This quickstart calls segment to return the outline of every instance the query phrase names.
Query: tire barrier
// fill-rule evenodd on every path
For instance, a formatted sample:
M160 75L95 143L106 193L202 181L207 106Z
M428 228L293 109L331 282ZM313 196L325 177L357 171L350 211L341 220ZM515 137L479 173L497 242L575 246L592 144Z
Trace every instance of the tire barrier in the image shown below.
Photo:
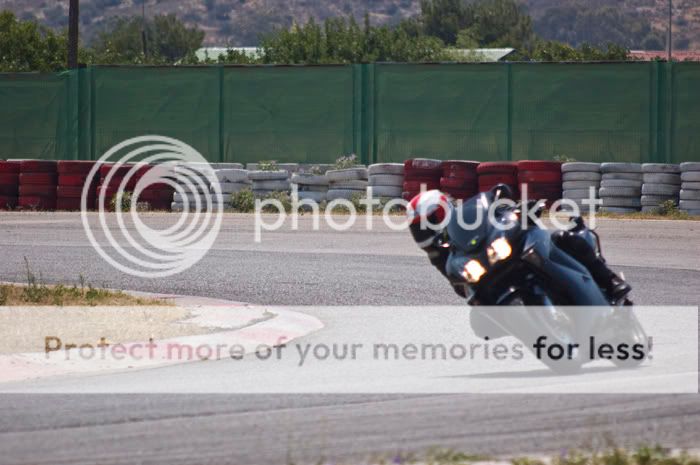
M514 197L518 200L519 196L517 173L518 168L516 163L508 162L483 162L477 167L479 192L486 192L498 184L506 184L512 189Z
M404 178L403 191L402 195L405 200L409 201L424 189L427 190L439 189L442 176L442 161L435 159L416 158L414 159L409 159L404 162Z
M327 176L323 175L305 174L294 174L291 179L291 183L296 187L298 194L298 198L301 200L311 200L318 203L325 201L328 189L329 183Z
M21 209L36 210L56 210L57 168L57 162L45 160L23 160L19 162L19 174L17 207Z
M133 192L143 177L147 175L150 170L157 166L151 165L120 164L106 163L99 167L100 179L96 189L96 201L95 208L99 208L97 200L103 194L106 208L111 208L112 201L122 188L124 192ZM170 211L174 190L173 186L163 183L153 183L142 188L137 198L132 198L131 203L135 202L140 206L144 206L149 210L163 210ZM175 170L181 167L176 165Z
M600 164L596 163L580 162L570 162L561 165L562 181L562 198L575 202L582 211L587 211L591 208L589 204L584 204L583 201L592 197L597 199L602 177L601 172Z
M440 189L451 197L456 200L464 200L474 196L478 193L478 179L477 168L480 163L473 161L465 161L450 160L442 162L442 175L440 181Z
M11 210L17 207L19 192L19 182L20 162L16 161L0 161L0 210Z
M297 163L275 163L276 170L286 171L289 176L300 171L300 165ZM245 168L250 172L255 171L260 171L260 163L248 163Z
M249 171L248 177L252 182L252 188L253 192L256 197L264 197L273 192L278 191L286 192L290 190L289 172L282 169L274 171L260 171L262 170Z
M601 163L600 168L602 174L601 179L601 186L599 190L599 196L602 201L602 211L614 213L624 213L639 212L642 206L641 198L643 179L642 164L634 163Z
M369 187L373 197L389 199L401 198L403 193L404 175L404 165L400 163L381 163L368 166Z
M681 189L679 193L679 206L681 210L686 212L690 215L696 216L700 216L700 162L688 162L680 164Z
M358 194L365 195L368 187L368 168L360 167L335 170L330 170L326 172L326 176L329 182L328 190L325 197L329 201L340 199L351 200L353 196Z
M522 160L517 162L517 174L518 188L521 193L527 187L528 198L534 200L544 200L547 206L551 206L552 203L562 198L562 163L553 161Z
M83 191L87 178L95 163L94 161L58 161L57 166L58 177L56 205L56 210L77 211L81 209L81 200ZM88 194L86 198L86 207L89 209L95 209L97 187L100 176L95 176L91 186L88 187Z
M665 202L672 201L677 207L679 200L679 195L681 188L680 166L676 164L668 164L648 163L642 165L642 179L641 200L642 212L654 212Z

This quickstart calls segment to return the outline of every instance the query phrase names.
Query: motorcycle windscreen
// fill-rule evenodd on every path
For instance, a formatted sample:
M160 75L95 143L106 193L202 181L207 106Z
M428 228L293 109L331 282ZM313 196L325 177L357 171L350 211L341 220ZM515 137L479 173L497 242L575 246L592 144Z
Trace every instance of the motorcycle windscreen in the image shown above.
M468 254L478 248L487 236L489 231L488 222L488 210L492 200L490 193L482 193L464 201L462 205L456 207L447 226L447 230L451 243Z

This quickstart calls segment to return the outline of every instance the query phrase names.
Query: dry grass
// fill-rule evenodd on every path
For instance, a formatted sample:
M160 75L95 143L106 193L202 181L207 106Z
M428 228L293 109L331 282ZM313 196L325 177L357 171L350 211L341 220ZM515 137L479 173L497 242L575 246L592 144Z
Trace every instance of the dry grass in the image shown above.
M81 274L78 283L71 286L57 285L47 285L38 278L31 269L28 261L25 256L26 276L27 284L0 284L0 306L97 306L155 306L172 305L169 301L159 299L138 297L127 294L121 291L95 287L84 279Z

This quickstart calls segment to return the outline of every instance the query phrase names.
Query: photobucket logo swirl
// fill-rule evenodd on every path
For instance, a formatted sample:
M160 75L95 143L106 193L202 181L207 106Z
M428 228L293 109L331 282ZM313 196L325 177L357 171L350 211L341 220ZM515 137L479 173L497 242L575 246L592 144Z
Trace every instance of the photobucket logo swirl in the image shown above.
M221 190L215 179L215 173L206 160L197 150L182 141L164 136L148 135L129 139L114 146L101 157L90 172L83 188L81 199L81 217L84 229L91 244L103 259L122 272L142 278L160 278L174 275L186 270L201 260L216 240L221 227L223 202ZM174 224L159 229L145 223L147 219L158 222L158 217L144 217L142 206L149 201L171 202L174 197L182 200L182 211ZM94 217L87 211L94 201L100 226L89 224ZM99 229L105 238L101 242L96 239L94 232Z

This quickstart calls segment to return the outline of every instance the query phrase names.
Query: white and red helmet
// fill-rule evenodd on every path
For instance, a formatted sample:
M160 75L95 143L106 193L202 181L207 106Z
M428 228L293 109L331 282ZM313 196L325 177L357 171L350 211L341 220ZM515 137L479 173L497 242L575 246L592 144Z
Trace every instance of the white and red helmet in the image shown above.
M428 223L433 226L439 225L451 214L452 206L446 195L438 190L429 190L418 194L411 200L407 206L406 212L411 225L424 224Z

